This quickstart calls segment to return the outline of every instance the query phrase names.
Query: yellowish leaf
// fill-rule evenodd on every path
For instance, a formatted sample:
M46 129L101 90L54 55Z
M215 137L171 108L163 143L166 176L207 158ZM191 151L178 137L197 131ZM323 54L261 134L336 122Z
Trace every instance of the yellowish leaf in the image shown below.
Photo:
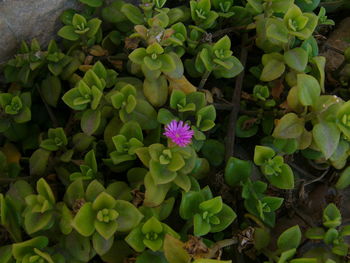
M188 81L185 76L180 77L182 78L177 79L173 79L169 77L167 77L167 78L169 82L169 92L171 92L174 90L180 90L187 94L197 91L197 88Z
M5 144L1 149L1 150L5 155L7 158L7 163L14 163L19 164L19 161L21 157L21 155L17 148L13 144L9 143L5 143Z

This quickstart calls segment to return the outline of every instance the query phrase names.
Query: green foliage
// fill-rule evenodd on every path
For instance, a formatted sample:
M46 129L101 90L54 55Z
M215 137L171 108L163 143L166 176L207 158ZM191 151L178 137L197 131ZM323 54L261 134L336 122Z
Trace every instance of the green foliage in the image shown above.
M176 238L180 237L176 232L167 225L161 222L154 217L152 217L144 223L139 225L137 228L133 229L125 239L128 244L137 252L142 252L146 247L154 251L162 250L164 241L166 235L170 235Z
M272 185L281 189L294 189L294 177L293 172L289 165L285 163L282 156L276 154L274 150L268 147L264 146L256 146L254 154L254 163L260 167L261 171Z
M347 225L340 227L342 223L342 218L339 209L331 202L323 211L323 224L324 228L320 227L309 228L306 233L306 235L309 239L318 240L323 240L324 243L331 246L332 253L338 256L343 256L348 254L349 247L345 240L346 236L350 234L348 231L349 229L349 225Z
M17 54L4 65L0 96L0 263L24 262L75 263L93 262L182 263L228 263L234 258L246 261L246 255L260 262L290 263L343 262L349 251L344 238L350 234L349 226L343 225L340 211L332 202L323 211L323 223L304 231L297 226L287 228L278 236L275 227L286 213L297 211L299 203L292 199L315 182L306 182L303 189L304 174L317 172L294 170L293 160L337 173L335 186L339 191L350 185L347 162L350 152L350 105L348 92L337 84L337 89L329 88L328 76L325 72L326 59L318 54L319 35L334 22L326 15L327 5L317 0L197 0L187 1L143 0L136 5L119 0L79 0L84 9L64 11L60 18L62 25L57 34L62 40L49 42L47 49L41 47L37 40L22 44ZM299 249L305 238L324 243L324 252L315 254L306 246ZM349 48L344 53L344 63L349 64Z
M221 197L217 197L213 198L212 194L209 188L205 188L199 191L191 191L182 194L182 198L179 212L181 217L186 220L190 220L193 222L194 230L194 234L197 236L201 236L205 235L210 232L214 233L222 231L226 228L235 220L237 216L235 212L230 207L223 203Z

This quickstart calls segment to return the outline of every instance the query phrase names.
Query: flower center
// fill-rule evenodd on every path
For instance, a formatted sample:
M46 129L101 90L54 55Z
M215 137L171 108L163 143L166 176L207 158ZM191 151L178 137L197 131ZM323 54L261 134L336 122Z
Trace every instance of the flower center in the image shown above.
M196 9L195 11L198 17L202 19L206 19L206 12L202 9Z
M231 6L231 3L228 1L227 1L223 3L221 2L219 5L219 6L222 12L227 12Z
M172 158L172 154L170 150L168 149L167 149L163 150L163 151L159 158L159 162L164 165L167 164L169 164Z
M57 137L56 138L55 136L54 141L57 146L62 146L63 142L61 138Z
M145 237L148 241L149 240L153 241L158 239L159 235L157 233L153 232L150 232L146 234Z
M151 56L152 59L155 60L157 59L157 54L155 53L154 52Z
M103 209L98 211L97 216L97 220L101 222L108 223L113 220L117 219L118 215L119 215L117 211L113 209L109 209L105 208Z

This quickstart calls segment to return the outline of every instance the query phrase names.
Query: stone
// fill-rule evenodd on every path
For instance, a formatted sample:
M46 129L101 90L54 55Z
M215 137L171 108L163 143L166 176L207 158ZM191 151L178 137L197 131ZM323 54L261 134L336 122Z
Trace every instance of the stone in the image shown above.
M37 38L41 44L45 45L55 36L60 24L59 17L64 9L79 7L78 0L0 0L0 30L1 34L0 41L0 64L4 62L13 55L22 40L29 41L33 38Z
M336 29L332 32L326 42L326 46L329 46L337 49L341 51L343 51L348 47L350 46L350 17L347 17L338 24L336 25ZM331 49L325 49L327 50L319 55L321 55L326 57L326 72L331 71L333 71L339 67L342 63L344 59L344 56L336 52Z
M56 34L61 25L59 18L60 14L65 10L71 8L80 9L83 5L77 0L0 0L0 31L1 35L0 40L0 66L10 58L14 54L22 40L26 41L30 41L35 37L45 47L51 39L57 37ZM126 2L137 4L139 0L126 0ZM105 0L107 4L113 1L111 0Z

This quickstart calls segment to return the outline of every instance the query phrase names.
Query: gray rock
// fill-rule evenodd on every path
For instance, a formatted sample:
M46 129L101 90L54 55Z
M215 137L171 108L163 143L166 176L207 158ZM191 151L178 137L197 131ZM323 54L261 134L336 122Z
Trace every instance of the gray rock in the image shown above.
M37 38L42 45L47 45L52 38L56 37L56 33L60 26L59 15L65 10L69 8L81 8L82 6L78 0L0 0L0 65L9 59L15 52L22 40L29 41L34 38ZM128 2L136 4L139 0L125 0ZM106 0L106 4L112 2L112 0Z
M350 29L349 31L350 23L350 17L347 17L338 24L336 28L330 35L326 42L326 45L337 49L341 51L343 51L348 47L350 46L349 40L350 38ZM326 65L326 71L333 71L339 67L342 63L344 59L343 55L340 54L330 49L329 49L325 51L327 52L322 53L321 55L326 57L327 60Z
M31 40L32 38L36 38L45 46L55 35L60 23L58 18L62 11L69 8L73 8L78 6L78 0L0 0L0 30L1 34L0 39L0 64L7 60L11 56L13 55L19 44L22 40Z

